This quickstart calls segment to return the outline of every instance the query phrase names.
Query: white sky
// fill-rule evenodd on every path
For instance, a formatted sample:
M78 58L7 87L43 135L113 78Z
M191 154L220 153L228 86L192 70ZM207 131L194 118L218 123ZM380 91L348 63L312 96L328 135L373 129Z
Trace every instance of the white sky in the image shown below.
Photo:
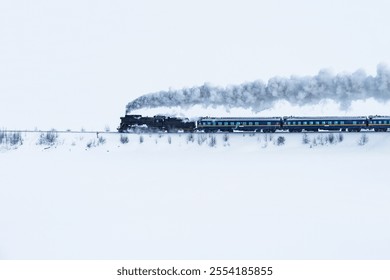
M363 67L369 74L375 74L377 63L390 64L390 38L388 34L390 2L377 0L369 1L310 1L306 0L286 1L208 1L204 0L188 1L169 0L161 1L100 1L94 0L42 1L12 1L0 0L0 127L15 128L72 128L103 129L106 124L114 128L125 111L125 104L143 94L170 88L199 85L208 82L217 85L226 85L261 79L265 81L272 76L314 75L322 68L329 68L336 72L351 72Z

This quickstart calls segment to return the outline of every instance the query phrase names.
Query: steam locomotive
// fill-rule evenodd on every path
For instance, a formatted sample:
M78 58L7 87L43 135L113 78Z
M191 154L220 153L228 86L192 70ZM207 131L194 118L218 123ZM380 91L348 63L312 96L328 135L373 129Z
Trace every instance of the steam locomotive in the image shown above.
M145 117L141 115L126 115L121 118L121 122L118 128L118 132L215 132L230 132L241 131L270 133L278 131L296 132L325 130L328 131L338 131L359 132L362 130L372 130L380 132L388 131L390 127L390 116L367 116L345 117L330 116L326 117L267 117L231 117L225 118L207 117L203 117L196 120L190 120L187 118L181 118L157 115L153 117Z

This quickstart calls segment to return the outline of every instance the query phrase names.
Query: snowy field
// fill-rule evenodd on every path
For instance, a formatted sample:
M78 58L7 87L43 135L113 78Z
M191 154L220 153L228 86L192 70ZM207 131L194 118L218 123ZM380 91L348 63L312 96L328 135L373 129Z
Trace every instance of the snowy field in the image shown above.
M223 134L210 135L206 134L158 134L128 135L128 143L121 143L119 134L101 133L98 140L96 133L71 133L59 134L53 145L40 143L40 133L22 133L23 144L19 146L0 145L0 168L1 172L0 203L0 259L390 259L390 190L388 181L390 145L390 133L366 133L367 139L362 142L362 134L345 133L330 139L328 134L309 133L304 145L302 134L231 134L227 137Z

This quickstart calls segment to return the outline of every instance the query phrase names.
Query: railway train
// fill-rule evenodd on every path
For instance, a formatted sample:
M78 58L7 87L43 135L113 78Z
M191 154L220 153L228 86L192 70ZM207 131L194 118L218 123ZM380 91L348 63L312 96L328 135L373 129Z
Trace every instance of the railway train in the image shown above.
M218 132L232 132L241 131L270 133L278 131L293 132L304 132L324 130L327 131L336 131L359 132L362 130L371 130L379 132L386 132L390 127L390 116L363 116L339 117L335 116L319 117L243 117L202 117L195 120L190 120L186 118L171 117L158 115L153 117L145 117L141 115L125 115L125 117L121 117L121 122L118 128L118 132L205 132L209 133Z

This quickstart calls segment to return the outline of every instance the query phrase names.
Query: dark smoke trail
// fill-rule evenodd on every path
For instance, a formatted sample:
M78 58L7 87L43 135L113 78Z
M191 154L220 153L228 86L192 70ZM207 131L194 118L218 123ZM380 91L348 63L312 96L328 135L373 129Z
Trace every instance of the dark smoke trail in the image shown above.
M173 107L178 106L186 108L196 105L201 105L205 107L210 107L223 106L227 109L232 108L240 108L251 109L256 112L260 112L273 106L274 103L281 100L285 100L289 102L293 105L306 105L315 104L325 99L333 100L340 104L341 108L345 109L349 107L352 101L373 98L379 101L384 102L390 100L390 69L383 65L377 65L377 76L367 76L365 72L361 70L355 72L351 74L340 74L334 75L325 70L321 70L318 75L305 77L293 77L288 78L276 77L270 79L267 84L257 81L224 88L211 86L206 84L199 87L186 88L179 90L162 91L145 95L140 97L129 103L126 108L127 113L137 109L147 108L166 107Z

